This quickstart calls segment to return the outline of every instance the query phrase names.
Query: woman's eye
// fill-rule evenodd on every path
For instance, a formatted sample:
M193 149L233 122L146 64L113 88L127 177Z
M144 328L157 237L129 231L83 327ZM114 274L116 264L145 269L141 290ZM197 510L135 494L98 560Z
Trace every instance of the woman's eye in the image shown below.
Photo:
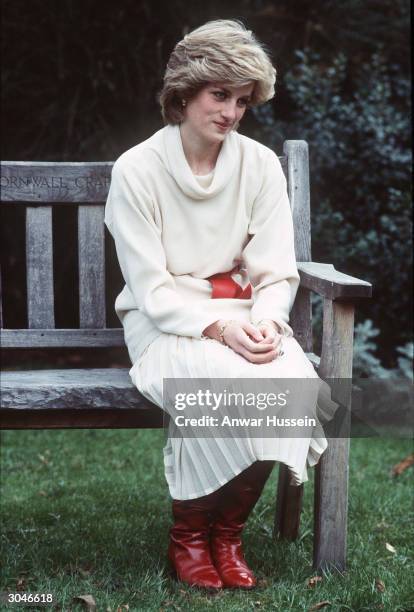
M213 92L216 98L220 99L224 99L225 97L225 96L224 92L216 91L218 92Z
M247 107L248 103L248 101L244 99L242 99L238 101L238 104L243 107Z

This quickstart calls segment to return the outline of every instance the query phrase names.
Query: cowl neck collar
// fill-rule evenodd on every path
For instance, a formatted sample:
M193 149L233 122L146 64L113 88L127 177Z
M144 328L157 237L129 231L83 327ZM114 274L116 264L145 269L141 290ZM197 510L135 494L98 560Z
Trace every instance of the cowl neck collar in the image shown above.
M163 129L164 133L165 163L168 171L174 179L182 191L191 198L199 200L208 199L217 195L229 182L239 162L240 152L237 132L231 131L223 141L213 174L213 179L208 187L203 187L196 179L189 165L184 152L179 125L168 125Z

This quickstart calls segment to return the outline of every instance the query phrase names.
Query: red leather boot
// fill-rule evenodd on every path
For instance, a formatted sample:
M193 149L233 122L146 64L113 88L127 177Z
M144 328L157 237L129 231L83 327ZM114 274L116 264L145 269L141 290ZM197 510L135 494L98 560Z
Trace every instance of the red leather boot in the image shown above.
M254 507L273 468L274 461L257 461L248 468L221 488L221 498L216 510L211 529L211 548L213 561L219 575L225 587L250 589L256 586L257 581L252 571L248 566L244 558L242 547L241 534L248 517Z
M212 512L217 502L219 490L209 495L191 500L173 500L172 505L174 524L170 531L170 540L168 552L169 560L177 575L178 579L190 585L210 589L219 589L223 587L223 583L215 568L211 557L209 535L210 526L212 518Z

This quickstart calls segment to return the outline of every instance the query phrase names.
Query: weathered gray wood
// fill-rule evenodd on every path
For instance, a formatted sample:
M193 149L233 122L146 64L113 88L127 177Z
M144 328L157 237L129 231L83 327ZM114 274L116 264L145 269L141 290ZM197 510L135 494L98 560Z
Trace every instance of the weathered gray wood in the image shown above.
M36 203L93 203L105 201L109 188L113 162L22 162L6 161L1 163L1 201L23 203L27 202Z
M129 368L87 368L78 369L38 370L14 371L3 371L1 379L1 407L19 409L57 409L72 408L76 409L95 408L106 409L113 408L122 409L129 408L140 409L154 405L138 393L129 376Z
M26 207L26 257L27 279L27 299L28 321L28 328L54 328L55 324L54 313L53 259L52 214L51 206Z
M308 149L307 141L296 140L288 140L284 142L283 149L284 153L287 157L288 171L287 170L288 192L292 213L295 232L295 250L297 261L311 261L311 240L310 207L309 168Z
M26 410L0 409L0 429L53 429L72 428L76 429L119 428L155 428L168 427L168 417L162 410L155 406L149 409L145 408L139 410L126 408L121 410L115 409L80 409Z
M308 147L306 141L293 140L284 141L283 149L287 162L285 173L287 177L288 192L292 213L295 238L295 254L298 261L310 261L311 257L310 193ZM279 480L276 504L276 512L275 525L281 536L292 540L297 535L299 528L302 495L297 488L288 485L285 465L279 464ZM300 286L290 317L292 327L300 345L305 352L312 352L313 348L312 327L312 314L310 292Z
M319 263L315 262L298 262L298 268L300 275L300 285L332 300L340 298L344 299L354 298L371 297L372 293L372 284L362 280L337 271L332 264Z
M279 467L278 483L276 501L276 510L274 522L274 534L280 538L290 541L296 540L299 534L300 520L300 515L302 510L304 489L303 485L297 486L288 485L290 477L288 468L285 464L281 463ZM316 370L318 370L320 363L320 358L313 353L306 353L307 358L309 359Z
M106 200L111 178L111 173L113 162L30 162L3 161L1 165L1 202L13 202L17 204L34 203L48 203L55 205L74 203L82 203L89 206ZM287 176L287 158L283 156L279 158Z
M276 511L274 529L274 534L279 536L282 539L293 541L298 537L303 500L303 485L297 486L293 486L289 485L289 481L290 477L288 468L285 464L281 463L279 467L279 472L277 494Z
M105 291L105 259L104 236L104 209L103 205L87 206L80 205L78 212L78 250L79 272L79 300L80 328L103 328L106 324Z
M118 328L112 329L108 328L106 329L59 329L53 330L49 329L27 330L4 329L0 331L2 348L83 348L106 347L124 347L125 345L123 329Z
M309 185L309 170L308 147L306 142L297 140L293 141L284 141L283 148L287 162L287 172L288 192L292 213L294 227L296 260L307 263L311 258L310 194ZM298 292L291 314L291 321L297 338L304 351L312 351L313 344L312 335L312 316L310 293L302 288Z
M108 328L104 329L93 329L89 330L85 329L59 329L51 330L47 329L31 330L0 329L0 345L4 348L17 348L21 349L26 348L98 348L103 347L114 348L125 347L124 332L122 328ZM319 357L313 353L307 353L305 354L317 370L319 366Z
M309 291L303 287L299 287L292 310L290 314L290 323L294 331L295 337L302 349L306 352L311 352L313 349L313 343L312 326L308 324L312 317L312 309Z
M325 379L329 378L352 379L353 347L354 315L355 306L349 302L334 301L328 299L324 299L323 320L323 332L321 358L319 369L319 375Z
M343 571L346 567L346 558L349 452L351 384L342 384L341 389L341 397L335 397L348 409L343 426L348 433L345 437L328 439L328 447L316 466L315 481L314 544L313 564L315 569L334 568ZM349 303L336 302L325 299L324 303L322 351L319 374L323 379L337 379L351 383L352 373L354 312L354 306Z

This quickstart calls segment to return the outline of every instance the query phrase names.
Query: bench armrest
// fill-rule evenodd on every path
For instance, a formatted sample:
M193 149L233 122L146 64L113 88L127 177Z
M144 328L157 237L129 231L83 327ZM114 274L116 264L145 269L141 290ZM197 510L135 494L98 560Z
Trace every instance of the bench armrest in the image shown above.
M313 291L326 298L333 300L339 299L371 297L372 293L372 287L371 283L362 280L337 271L332 264L319 263L313 262L298 262L297 265L300 276L300 286Z

